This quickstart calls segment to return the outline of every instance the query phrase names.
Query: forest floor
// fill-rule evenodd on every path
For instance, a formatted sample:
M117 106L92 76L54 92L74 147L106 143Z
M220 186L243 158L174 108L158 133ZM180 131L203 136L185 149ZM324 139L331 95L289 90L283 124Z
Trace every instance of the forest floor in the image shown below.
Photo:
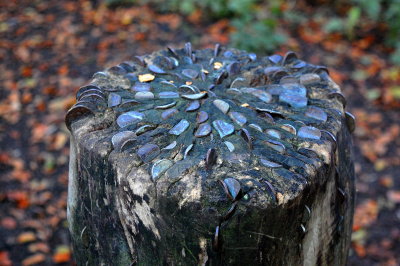
M212 47L216 42L228 45L230 28L226 20L203 23L195 15L185 18L176 14L158 14L148 6L111 10L101 6L92 6L90 1L30 1L10 1L0 3L0 223L0 265L73 265L66 219L66 208L68 173L69 135L64 123L64 115L75 100L75 93L79 87L88 83L93 73L130 59L133 55L142 54L170 46L181 47L190 39L195 48ZM341 87L348 100L348 110L356 116L357 127L354 136L355 147L354 151L357 194L352 246L348 265L400 265L400 101L393 96L396 89L399 94L400 68L390 65L382 47L372 39L367 37L351 42L334 34L325 34L318 23L312 20L287 33L292 37L276 52L295 51L303 59L312 63L328 66L332 77Z

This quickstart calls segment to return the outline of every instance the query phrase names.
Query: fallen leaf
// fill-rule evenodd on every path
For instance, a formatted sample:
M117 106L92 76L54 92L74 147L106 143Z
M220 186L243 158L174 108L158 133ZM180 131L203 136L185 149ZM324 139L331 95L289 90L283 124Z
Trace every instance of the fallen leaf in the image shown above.
M394 191L396 190L390 190L387 192L387 196L388 200L392 202L398 204L396 203L400 203L400 190Z
M57 246L56 251L52 258L54 263L63 263L68 262L71 258L70 250L68 246L64 245L59 245L61 246Z
M366 230L361 229L357 231L352 233L351 238L352 242L364 243L365 239L367 238L367 234Z
M342 84L346 78L347 76L346 74L342 72L335 69L332 69L331 67L330 71L330 75L332 79L333 80L338 84Z
M28 92L25 92L22 94L21 103L25 104L25 105L30 103L31 101L32 103L33 96L32 98L32 94Z
M21 75L24 77L31 77L32 75L32 67L28 66L23 66L21 71Z
M68 65L63 65L59 67L58 70L58 74L63 75L67 75L69 71L69 69Z
M32 232L26 232L19 234L17 238L17 242L21 244L35 241L36 239L36 237L34 233Z
M362 258L366 256L366 251L365 247L361 244L355 243L353 243L353 248L355 252L356 252L358 256Z
M72 95L68 97L57 98L49 102L49 110L52 112L64 112L70 108L74 103L75 105L76 100L75 96Z
M325 35L321 30L317 29L313 29L308 25L299 28L298 31L299 34L301 39L308 43L319 43L323 41L326 36Z
M28 266L38 264L45 261L46 258L45 255L39 253L37 254L30 256L22 261L22 265L24 266Z
M24 62L28 62L30 58L30 53L28 49L29 48L27 48L23 46L19 46L15 51L15 53L16 57L23 61Z
M17 224L14 218L10 217L5 217L3 218L2 218L0 222L1 226L5 228L6 229L11 230L16 228Z
M375 161L374 165L374 169L378 172L379 172L386 169L387 168L387 164L386 160L382 159L379 159Z
M39 124L35 124L32 129L31 141L34 143L41 141L43 141L43 137L44 138L49 127L49 126L43 123L37 123Z
M395 86L390 88L389 89L390 94L395 98L395 99L400 100L400 86Z
M11 260L9 258L8 252L6 251L0 251L0 265L5 266L11 266L12 264Z
M54 139L52 145L52 149L58 150L62 149L65 145L68 139L68 137L65 133L61 132L58 132L54 137Z
M378 205L377 201L370 199L368 199L357 206L355 211L354 218L353 227L353 231L357 231L361 228L367 227L376 221L379 211Z
M29 244L28 249L30 252L34 253L39 252L46 253L50 252L50 248L47 244L42 242L37 242L39 243L35 243Z
M17 203L17 207L23 209L24 209L30 206L30 203L28 195L26 191L11 191L7 193L7 197L8 199ZM17 171L15 170L14 169L13 174L20 176L22 173L22 171L15 172Z
M389 188L393 187L393 180L392 176L388 175L383 175L385 176L380 177L379 182L379 184L387 188Z

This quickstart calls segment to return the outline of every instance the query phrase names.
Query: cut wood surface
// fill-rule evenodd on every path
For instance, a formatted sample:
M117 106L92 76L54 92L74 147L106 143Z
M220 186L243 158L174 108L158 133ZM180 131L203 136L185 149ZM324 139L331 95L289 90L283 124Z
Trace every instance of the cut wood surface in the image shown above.
M293 53L263 57L243 51L217 46L213 49L194 50L188 42L182 50L169 48L149 55L132 57L132 60L94 74L92 82L78 91L77 102L66 115L66 123L71 132L71 147L68 206L68 217L76 262L81 265L345 265L349 249L354 203L354 171L351 156L351 132L354 128L354 117L344 109L346 102L337 84L332 81L325 67L313 65L301 60Z

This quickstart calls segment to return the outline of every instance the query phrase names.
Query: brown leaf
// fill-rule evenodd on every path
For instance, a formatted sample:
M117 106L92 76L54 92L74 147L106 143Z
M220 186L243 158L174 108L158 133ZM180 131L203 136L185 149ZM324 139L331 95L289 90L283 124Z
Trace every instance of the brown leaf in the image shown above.
M400 190L390 190L387 192L387 196L390 201L397 204L398 203L400 203Z
M31 77L32 75L32 67L28 66L23 66L21 70L21 75L24 77Z
M39 243L33 243L28 246L28 250L33 253L39 252L46 253L50 252L50 248L46 243L42 242L37 242Z
M44 138L48 129L48 125L47 125L43 123L38 123L40 124L35 124L32 129L32 134L31 139L32 143L36 143L42 141L43 141Z
M30 58L30 54L29 49L23 46L19 46L15 51L15 53L16 57L20 59L22 61L26 63L28 62Z
M0 223L2 227L6 229L11 230L16 228L17 224L14 218L10 217L5 217L1 219ZM1 266L1 262L0 264Z
M65 133L61 132L58 132L54 137L54 139L52 143L52 149L57 150L58 150L62 149L65 145L68 139L68 137Z

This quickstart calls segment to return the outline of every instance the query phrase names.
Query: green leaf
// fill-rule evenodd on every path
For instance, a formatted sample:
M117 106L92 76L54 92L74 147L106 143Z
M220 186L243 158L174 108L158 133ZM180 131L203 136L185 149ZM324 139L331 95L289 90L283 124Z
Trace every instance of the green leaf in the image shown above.
M187 14L189 14L195 11L195 7L193 2L191 1L182 1L181 6L180 4L180 9L182 13Z
M380 0L376 0L374 1L366 1L369 3L365 5L366 14L367 13L369 17L375 21L378 20L380 13L381 9L381 5Z
M375 88L373 89L371 89L367 90L366 97L368 100L372 101L378 99L381 95L381 91L379 89Z
M397 65L400 65L400 43L399 43L396 49L390 56L390 58L391 62Z
M295 10L289 10L285 12L284 11L283 16L284 20L286 20L294 24L296 24L305 23L308 19L304 14L300 12L296 12Z
M377 21L380 16L381 12L382 0L372 0L374 1L366 0L353 0L352 2L356 5L360 7L362 11L366 13L369 18L375 21Z
M366 230L362 229L361 229L359 230L358 230L352 233L352 241L357 242L362 242L366 239L367 235L368 235Z
M329 33L334 32L341 32L343 28L344 24L342 19L338 18L331 18L324 26L324 31Z
M350 38L352 38L354 34L354 29L356 25L357 25L360 18L361 13L361 9L358 7L352 7L349 11L347 16L346 27L346 31Z
M349 10L348 15L347 23L348 23L352 25L355 25L358 21L360 17L361 13L361 11L359 7L353 7Z
M391 94L392 94L394 98L399 99L400 99L400 86L394 86L396 87L391 87L389 90Z
M368 75L368 73L366 71L362 70L357 70L353 72L352 73L351 75L353 79L358 81L362 81L366 79L367 79Z
M231 0L233 1L228 1L227 5L228 9L234 13L239 14L244 14L249 12L253 12L254 6L256 2L256 0Z
M262 21L252 20L248 20L244 21L240 19L234 19L231 24L237 29L231 36L231 40L232 44L240 49L244 49L249 51L258 52L271 52L277 48L280 44L286 40L285 36L275 31L276 20L271 19L267 19Z

